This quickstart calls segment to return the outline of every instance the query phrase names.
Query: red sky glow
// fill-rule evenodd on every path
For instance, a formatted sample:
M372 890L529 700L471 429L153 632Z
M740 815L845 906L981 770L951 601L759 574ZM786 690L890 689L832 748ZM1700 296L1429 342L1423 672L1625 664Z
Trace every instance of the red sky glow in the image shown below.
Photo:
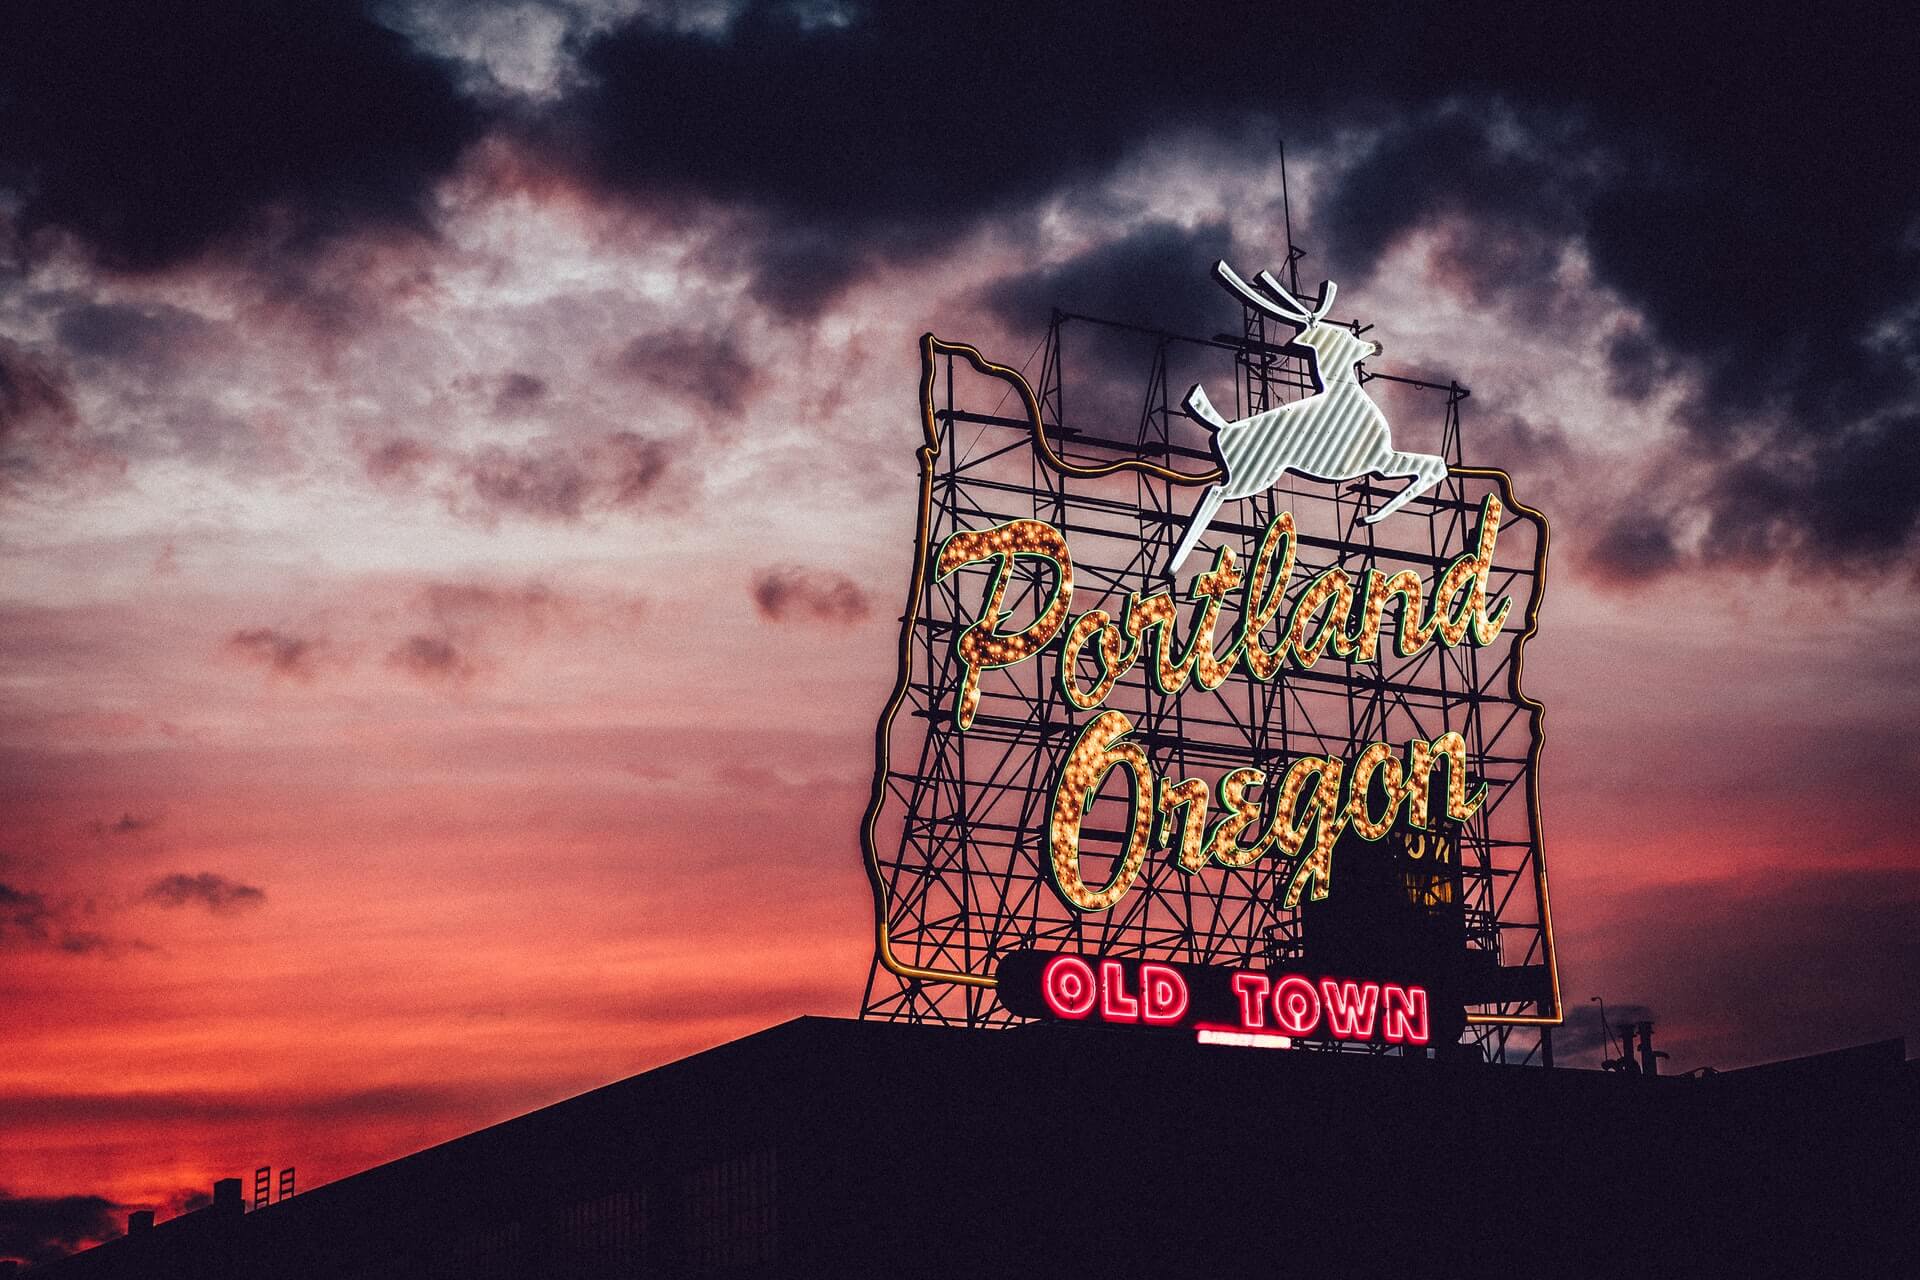
M1908 813L1920 786L1913 505L1844 517L1752 472L1747 516L1728 486L1809 411L1792 386L1728 407L1719 348L1627 365L1680 320L1623 268L1598 216L1438 197L1357 239L1356 184L1414 127L1471 133L1517 182L1564 171L1569 202L1625 165L1567 112L1464 91L1360 112L1289 147L1285 210L1274 133L1222 108L1135 127L1102 152L940 223L848 213L823 196L611 173L517 119L450 129L447 157L424 168L407 210L297 234L320 191L236 197L245 216L135 260L81 213L41 212L52 176L0 211L0 651L0 1197L82 1196L171 1213L220 1177L293 1164L308 1187L801 1013L854 1014L871 954L870 902L857 839L913 545L918 336L929 329L1033 373L1049 297L1098 311L1129 260L1278 262L1286 225L1386 345L1381 371L1464 382L1467 461L1511 470L1518 495L1554 520L1553 562L1527 689L1547 706L1544 811L1573 1066L1599 1063L1589 996L1655 1019L1673 1069L1737 1065L1920 1031L1920 849ZM390 23L471 102L573 103L578 45L638 22L622 7L479 5L471 21L421 2ZM1187 295L1136 293L1128 319L1180 324L1214 295L1202 277ZM1885 307L1886 349L1912 353L1912 292ZM1843 465L1809 441L1803 465L1839 482ZM1860 422L1913 404L1908 378ZM1703 402L1738 420L1705 427Z

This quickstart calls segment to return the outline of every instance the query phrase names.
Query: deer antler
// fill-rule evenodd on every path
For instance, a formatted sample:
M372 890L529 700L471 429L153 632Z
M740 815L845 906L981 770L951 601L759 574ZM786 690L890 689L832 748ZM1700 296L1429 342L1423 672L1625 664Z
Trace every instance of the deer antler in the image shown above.
M1214 272L1217 279L1246 303L1268 315L1294 326L1304 328L1312 323L1307 310L1283 291L1279 295L1284 301L1255 289L1244 281L1225 260L1216 261Z
M1222 260L1215 264L1215 274L1221 283L1245 302L1266 314L1298 328L1307 328L1319 322L1329 311L1335 295L1336 287L1332 281L1323 281L1319 298L1312 307L1302 303L1280 284L1271 272L1262 270L1255 278L1259 288L1252 287L1238 275L1226 261Z
M1258 285L1285 305L1294 309L1307 318L1309 324L1318 323L1329 311L1335 296L1337 286L1331 280L1323 280L1319 298L1311 309L1300 302L1269 271L1263 270L1255 278Z

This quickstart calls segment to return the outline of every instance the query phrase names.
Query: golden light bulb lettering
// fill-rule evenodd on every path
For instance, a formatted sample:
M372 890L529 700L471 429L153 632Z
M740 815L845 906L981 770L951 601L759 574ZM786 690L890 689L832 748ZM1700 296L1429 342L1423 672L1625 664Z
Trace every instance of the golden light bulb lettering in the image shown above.
M978 708L982 670L1012 666L1040 652L1058 633L1070 610L1073 589L1071 559L1064 536L1052 526L1039 520L1015 520L986 530L959 532L949 538L937 557L936 582L965 566L987 560L993 563L984 605L977 619L957 635L953 648L964 664L964 675L954 711L955 727L963 731L971 726ZM1017 632L1003 633L999 630L1011 566L1019 555L1051 560L1055 570L1052 593L1033 621Z
M1209 855L1204 836L1208 813L1209 788L1203 779L1189 778L1177 783L1161 782L1159 807L1163 823L1179 834L1177 846L1159 851L1159 857L1172 852L1176 866L1188 874L1199 873L1205 866ZM1176 813L1180 815L1177 825L1172 821Z
M1125 896L1141 872L1154 829L1156 782L1144 751L1138 744L1122 741L1134 728L1124 713L1110 710L1100 713L1083 728L1063 762L1054 791L1049 830L1050 865L1054 886L1068 904L1085 913L1109 909ZM1086 885L1081 872L1081 826L1106 776L1116 768L1126 771L1129 788L1130 821L1125 849L1108 882L1098 889Z
M1018 520L949 537L936 559L938 580L973 564L988 566L982 609L952 642L964 672L953 712L956 728L967 730L978 712L982 673L1027 662L1059 639L1055 672L1061 694L1074 709L1099 713L1081 729L1059 771L1053 795L1048 838L1051 878L1062 899L1084 913L1110 909L1132 890L1151 848L1189 875L1211 865L1243 871L1275 852L1286 861L1284 906L1325 898L1331 886L1333 850L1344 828L1375 841L1392 832L1402 812L1415 830L1429 827L1431 771L1447 768L1446 815L1459 823L1478 811L1486 786L1468 796L1466 740L1456 731L1406 742L1403 754L1384 742L1370 743L1350 762L1332 755L1295 758L1281 775L1248 765L1224 771L1211 791L1205 779L1161 780L1123 712L1099 709L1134 668L1145 663L1147 682L1165 697L1178 696L1191 684L1213 692L1238 672L1257 682L1275 680L1287 665L1310 669L1329 652L1350 662L1375 662L1388 607L1394 606L1395 653L1410 658L1432 643L1485 645L1500 634L1512 602L1506 598L1489 614L1487 584L1502 512L1497 498L1483 501L1472 553L1452 560L1429 592L1415 571L1353 573L1335 566L1312 577L1287 609L1298 539L1291 513L1282 512L1266 527L1244 575L1231 548L1217 548L1211 569L1195 576L1188 592L1193 610L1184 645L1177 634L1180 609L1168 588L1128 594L1119 615L1097 608L1071 620L1073 570L1064 534L1042 520ZM1125 845L1104 884L1088 885L1082 870L1081 826L1101 787L1116 769L1124 772L1130 792ZM1030 623L1007 630L1007 593L1019 556L1043 559L1054 567L1050 591ZM1226 600L1239 591L1240 623L1223 646L1216 635ZM1271 649L1266 634L1285 610L1287 623ZM1422 843L1410 856L1439 857L1441 846Z

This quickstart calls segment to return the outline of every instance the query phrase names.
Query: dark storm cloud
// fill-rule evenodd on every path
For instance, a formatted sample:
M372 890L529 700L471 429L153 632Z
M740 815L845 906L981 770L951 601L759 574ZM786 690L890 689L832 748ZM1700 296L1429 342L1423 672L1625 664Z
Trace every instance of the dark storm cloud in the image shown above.
M847 287L890 257L905 259L934 251L947 236L932 237L885 226L863 227L856 233L822 229L803 222L793 223L772 218L755 227L750 234L707 256L718 267L746 272L751 279L753 300L784 319L803 322L813 319Z
M799 565L782 565L759 570L754 575L750 590L756 608L763 618L776 622L806 621L836 623L857 622L867 617L871 609L870 601L858 583L840 573Z
M642 335L626 343L613 358L613 366L622 373L728 417L741 414L760 385L760 372L747 359L738 343L728 335L674 330Z
M1625 585L1659 576L1678 567L1683 559L1668 520L1658 513L1630 510L1616 515L1604 523L1588 548L1587 566L1606 581Z
M51 950L73 955L88 955L112 950L115 944L103 934L82 926L80 918L84 913L80 905L68 900L55 900L43 893L0 882L0 949Z
M1877 554L1911 549L1920 509L1920 449L1908 366L1920 344L1920 325L1911 309L1920 285L1912 251L1899 250L1900 224L1868 225L1856 212L1837 218L1876 267L1832 273L1832 302L1823 297L1812 316L1768 265L1788 252L1782 230L1796 229L1811 241L1834 233L1825 213L1759 192L1751 205L1738 199L1730 166L1747 166L1750 181L1801 182L1773 170L1780 161L1718 136L1709 150L1695 140L1659 139L1674 148L1636 157L1596 124L1580 129L1585 152L1615 150L1604 177L1577 157L1583 148L1544 153L1502 139L1500 129L1449 111L1427 124L1411 123L1391 132L1341 178L1334 198L1316 218L1338 256L1364 264L1439 211L1450 217L1448 267L1468 296L1514 303L1522 316L1550 323L1556 285L1542 234L1581 234L1601 280L1644 314L1649 328L1606 338L1614 391L1645 398L1684 372L1698 385L1679 415L1687 437L1669 474L1676 478L1649 514L1610 531L1596 558L1625 576L1652 576L1685 563L1675 526L1659 507L1705 517L1698 553L1709 563L1871 564ZM1723 183L1723 204L1698 203L1701 184ZM1793 134L1775 140L1784 153L1795 149Z
M1209 337L1222 327L1222 318L1232 314L1211 274L1215 261L1234 256L1230 226L1214 221L1190 229L1168 222L1154 220L1119 239L1098 246L1046 271L1014 274L987 288L984 299L1010 327L1026 331L1044 323L1053 307L1107 319L1125 321L1189 336Z
M417 678L427 681L463 681L474 675L474 665L449 638L441 636L417 634L407 637L387 655L389 664Z
M115 471L123 464L117 456L82 437L67 370L40 354L0 336L0 496L59 486L88 474Z
M562 118L592 175L611 189L647 194L678 192L753 204L815 227L915 226L950 232L982 214L1047 193L1069 175L1099 173L1147 131L1202 119L1220 108L1273 102L1271 74L1251 74L1234 52L1253 39L1308 29L1322 16L1272 14L1263 22L1210 7L1117 3L1094 12L1068 4L991 3L972 6L964 15L921 5L849 5L847 22L819 22L807 6L762 0L743 5L721 34L671 28L646 13L579 45L583 86L562 105ZM1288 91L1316 95L1329 78L1302 49L1301 69L1288 75Z
M131 5L102 0L20 6L11 12L0 61L0 183L19 195L18 229L29 236L49 229L72 233L104 266L140 272L177 265L239 237L269 229L290 248L309 247L362 227L425 229L425 193L481 131L481 113L456 95L446 71L351 4L224 0L186 5Z
M1730 560L1761 562L1785 556L1812 561L1832 554L1850 564L1871 567L1886 549L1911 545L1920 509L1920 413L1881 409L1862 419L1814 422L1792 416L1751 444L1749 455L1735 465L1722 467L1707 497L1711 518L1705 546L1708 553Z
M987 4L961 14L926 5L856 6L846 24L822 22L803 5L750 2L719 36L661 26L645 15L579 45L583 85L548 120L597 186L648 203L687 195L742 206L766 214L767 232L750 253L756 280L786 315L806 316L877 260L907 261L942 248L986 214L1018 208L1075 176L1101 173L1147 132L1189 122L1224 104L1266 104L1272 96L1226 65L1248 34L1224 15L1193 7L1124 4L1094 13L1066 5Z
M1596 275L1645 317L1646 331L1619 336L1568 334L1569 341L1607 341L1616 391L1648 396L1680 372L1697 384L1680 417L1689 436L1670 505L1706 516L1707 533L1698 550L1708 562L1870 563L1875 554L1912 548L1920 504L1912 410L1915 356L1920 352L1920 247L1912 236L1920 200L1884 158L1920 149L1920 123L1902 87L1916 44L1909 25L1847 20L1808 28L1791 10L1749 12L1732 27L1680 7L1634 21L1608 10L1609 33L1570 9L1544 14L1538 36L1564 40L1582 56L1528 67L1526 39L1491 41L1457 87L1480 88L1518 116L1453 108L1410 118L1387 132L1337 183L1315 226L1335 256L1364 267L1401 233L1451 216L1482 244L1453 264L1480 296L1543 302L1557 287L1525 236L1578 234ZM1676 539L1670 530L1648 536L1656 549Z
M1659 510L1686 516L1649 540L1713 562L1868 563L1879 552L1913 548L1920 499L1914 475L1913 372L1920 360L1920 197L1899 157L1920 153L1920 118L1908 101L1920 27L1877 16L1808 23L1801 7L1746 7L1734 20L1690 6L1554 6L1525 14L1376 6L1351 13L1287 6L1023 3L819 6L752 0L713 23L578 18L552 96L464 98L444 67L350 4L123 6L90 1L26 7L0 48L0 182L15 192L14 232L71 231L109 266L150 270L230 248L295 312L345 333L377 303L352 269L321 279L312 254L263 254L259 241L316 246L363 227L430 229L426 195L474 139L493 129L540 166L615 202L722 222L704 266L745 275L755 301L780 316L807 319L875 265L920 261L997 216L1010 242L1029 235L1040 203L1088 189L1151 138L1201 136L1222 147L1219 163L1270 163L1277 133L1316 159L1312 268L1360 279L1409 232L1430 233L1433 266L1448 289L1608 352L1615 389L1630 396L1694 386L1683 413L1688 447L1663 465ZM1189 267L1208 256L1212 231L1148 227L1051 270L1046 283L1109 311L1135 312L1121 273L1180 275L1155 310L1158 321L1191 328ZM595 507L598 483L581 459L532 449L475 458L465 474L470 509L569 520ZM1557 257L1568 242L1583 247L1596 279L1645 318L1635 333L1580 333L1558 297ZM65 324L76 351L155 351L151 316L80 312ZM668 381L672 349L633 351L640 376L733 413L729 377ZM994 296L1008 313L1051 305L1039 282ZM637 501L663 460L639 450L624 494ZM1235 228L1269 235L1273 209L1234 211ZM8 474L23 465L9 429Z
M1490 298L1505 290L1552 291L1551 259L1538 233L1569 233L1580 228L1580 211L1598 189L1600 177L1589 158L1594 144L1563 125L1548 138L1504 128L1484 110L1452 105L1418 112L1382 130L1361 155L1341 169L1325 201L1315 207L1313 228L1324 243L1316 246L1337 261L1363 268L1374 262L1404 233L1444 221L1454 238L1445 247L1443 264L1453 283Z
M57 317L56 332L62 347L79 360L112 363L149 372L163 372L195 347L209 340L214 326L191 311L163 304L137 305L82 302L63 309Z
M381 441L364 443L361 450L363 465L369 478L381 484L407 485L417 479L421 471L436 459L437 454L429 445L411 438L399 437Z
M496 413L509 415L539 404L548 396L548 385L543 379L526 372L514 371L501 378L494 398L494 409Z
M263 904L266 897L264 890L212 872L187 873L175 872L157 879L147 886L141 896L146 901L169 907L198 906L216 914L230 914Z
M1505 460L1505 465L1518 469L1567 466L1572 450L1567 431L1557 423L1530 419L1498 410L1484 410L1473 414L1473 431L1476 441L1490 441L1489 455Z
M415 592L409 606L422 622L387 653L388 665L427 684L459 685L495 668L511 649L527 647L556 625L574 628L608 620L606 616L539 579L513 585L476 581L438 581L426 583ZM618 613L631 618L631 604Z
M638 510L646 506L669 469L669 446L630 432L615 432L588 444L550 439L515 448L489 446L476 451L461 470L462 487L449 498L455 512L486 523L508 514L560 522L575 522L591 511Z
M261 663L274 673L304 680L311 679L316 672L316 661L325 643L323 639L297 635L274 627L257 627L238 630L229 637L229 647L250 660Z
M1661 388L1677 372L1677 363L1671 355L1643 331L1631 330L1616 334L1608 345L1607 354L1610 388L1615 394L1627 399L1645 400Z
M587 463L571 449L558 445L519 448L491 447L481 449L463 471L474 503L464 509L486 517L507 513L560 521L579 520L585 508L592 485Z
M584 83L550 118L599 187L646 203L685 194L759 210L768 220L755 271L777 311L805 315L869 265L939 248L976 223L1103 172L1146 136L1196 126L1230 138L1265 120L1308 149L1330 141L1330 126L1377 128L1371 147L1331 171L1306 241L1329 272L1362 275L1406 232L1439 232L1434 264L1451 288L1542 323L1560 323L1553 266L1569 237L1586 245L1597 278L1647 317L1644 336L1567 334L1610 344L1619 388L1650 393L1679 371L1701 379L1687 415L1691 485L1671 498L1708 516L1707 560L1864 561L1877 551L1911 547L1920 507L1906 407L1919 354L1920 201L1898 157L1920 152L1920 118L1907 99L1917 29L1881 19L1808 23L1794 6L1744 9L1736 22L1683 6L1563 6L1516 16L1378 8L1347 16L1317 10L1113 4L1092 15L1068 5L984 6L959 19L939 6L852 6L844 23L822 22L804 6L758 2L719 34L668 29L644 15L578 45ZM1060 287L1099 285L1094 269L1112 245L1055 271ZM1041 305L1009 286L1001 301L1014 309ZM1777 502L1751 501L1756 476ZM1285 49L1284 65L1255 52Z
M75 416L64 373L42 358L15 343L0 338L0 441L9 440L17 434L23 434L38 422L49 420L71 423Z
M45 1264L94 1243L120 1235L118 1216L124 1207L96 1195L75 1195L52 1197L15 1196L0 1188L0 1260L13 1259L32 1264Z

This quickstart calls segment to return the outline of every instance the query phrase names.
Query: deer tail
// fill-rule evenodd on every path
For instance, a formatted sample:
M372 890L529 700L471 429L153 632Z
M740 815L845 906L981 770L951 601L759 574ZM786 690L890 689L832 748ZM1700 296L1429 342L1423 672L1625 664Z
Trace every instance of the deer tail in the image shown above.
M1214 408L1202 385L1197 383L1190 388L1182 407L1187 415L1208 428L1216 431L1225 427L1229 424Z

